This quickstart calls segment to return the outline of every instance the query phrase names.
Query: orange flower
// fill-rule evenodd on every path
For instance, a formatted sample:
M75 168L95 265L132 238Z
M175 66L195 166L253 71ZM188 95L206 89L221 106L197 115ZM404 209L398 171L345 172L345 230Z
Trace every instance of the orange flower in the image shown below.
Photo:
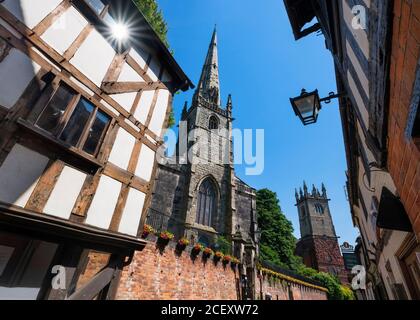
M186 238L184 237L178 240L178 244L182 246L186 246L189 245L190 241Z
M160 238L166 240L172 240L174 237L175 236L171 233L167 231L163 232L160 233Z

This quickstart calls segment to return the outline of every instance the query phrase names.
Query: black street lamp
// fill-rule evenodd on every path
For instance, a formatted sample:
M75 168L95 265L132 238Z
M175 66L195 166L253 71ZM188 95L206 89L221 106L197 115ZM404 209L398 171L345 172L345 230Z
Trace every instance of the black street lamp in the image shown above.
M329 104L332 99L338 98L342 96L341 94L335 94L334 92L330 92L328 97L320 98L317 90L308 93L305 89L302 89L300 96L293 98L289 98L295 113L301 120L304 125L312 124L317 122L318 115L322 107L321 103L323 102Z

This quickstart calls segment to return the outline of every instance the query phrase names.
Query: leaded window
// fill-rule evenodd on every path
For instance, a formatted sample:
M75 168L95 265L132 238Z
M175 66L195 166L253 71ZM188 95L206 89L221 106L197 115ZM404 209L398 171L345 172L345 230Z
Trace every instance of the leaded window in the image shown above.
M315 211L320 214L323 214L324 213L324 209L322 205L320 204L315 204Z
M196 223L203 225L210 226L212 225L212 220L215 214L217 198L217 194L215 186L213 182L208 178L201 183L199 190L197 200L197 208Z
M218 124L218 120L215 116L211 116L209 120L209 129L212 130L218 129L219 123Z
M110 117L100 110L93 104L68 86L64 84L60 84L48 102L35 120L35 126L41 128L60 140L71 146L81 150L92 156L96 156L111 121Z

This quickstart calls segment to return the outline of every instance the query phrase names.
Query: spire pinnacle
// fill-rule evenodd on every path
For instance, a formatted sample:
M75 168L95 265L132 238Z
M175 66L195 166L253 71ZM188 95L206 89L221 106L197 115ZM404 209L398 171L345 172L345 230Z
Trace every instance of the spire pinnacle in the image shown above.
M232 110L232 105L233 105L232 101L232 97L230 93L228 96L228 98L226 108L228 110Z
M327 197L326 190L324 183L322 183L322 191L321 189L322 193L322 196L326 198Z
M195 98L201 97L213 104L220 108L220 87L219 82L218 61L217 38L217 31L215 26L207 54L198 85L195 94Z

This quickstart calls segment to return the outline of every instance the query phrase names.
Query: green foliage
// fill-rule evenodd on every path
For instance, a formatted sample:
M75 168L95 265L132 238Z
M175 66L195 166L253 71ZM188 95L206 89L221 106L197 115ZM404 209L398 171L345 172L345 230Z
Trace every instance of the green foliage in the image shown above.
M260 247L261 245L260 255L263 260L269 261L281 267L296 270L301 263L300 258L296 257L294 254L296 243L296 239L293 235L293 228L292 224L281 211L278 199L276 193L266 189L262 189L257 192L257 202L258 224L261 229L261 236Z
M155 0L135 0L134 2L146 18L155 31L159 36L163 43L169 48L169 44L167 40L167 35L168 29L167 24L163 16L162 12L159 8Z
M175 118L173 109L171 109L171 111L169 115L168 122L168 128L172 128L175 124Z
M355 296L353 291L349 288L345 286L342 285L341 288L341 293L344 301L345 300L355 300Z
M224 253L225 254L231 254L231 242L229 242L226 238L222 236L218 236L217 239L216 243L219 247L218 251L220 251Z
M317 275L318 273L318 271L314 269L306 267L303 263L295 270L301 275L305 277L313 279L313 277Z
M297 269L299 274L308 278L314 280L318 281L321 285L328 289L328 299L333 300L355 300L354 292L349 288L345 286L341 285L341 284L338 278L328 273L319 272L311 268L308 268L303 265Z
M331 300L343 300L342 292L341 289L341 285L337 278L332 275L328 273L321 272L316 274L311 278L321 283L322 286L327 288L328 290L328 299Z

